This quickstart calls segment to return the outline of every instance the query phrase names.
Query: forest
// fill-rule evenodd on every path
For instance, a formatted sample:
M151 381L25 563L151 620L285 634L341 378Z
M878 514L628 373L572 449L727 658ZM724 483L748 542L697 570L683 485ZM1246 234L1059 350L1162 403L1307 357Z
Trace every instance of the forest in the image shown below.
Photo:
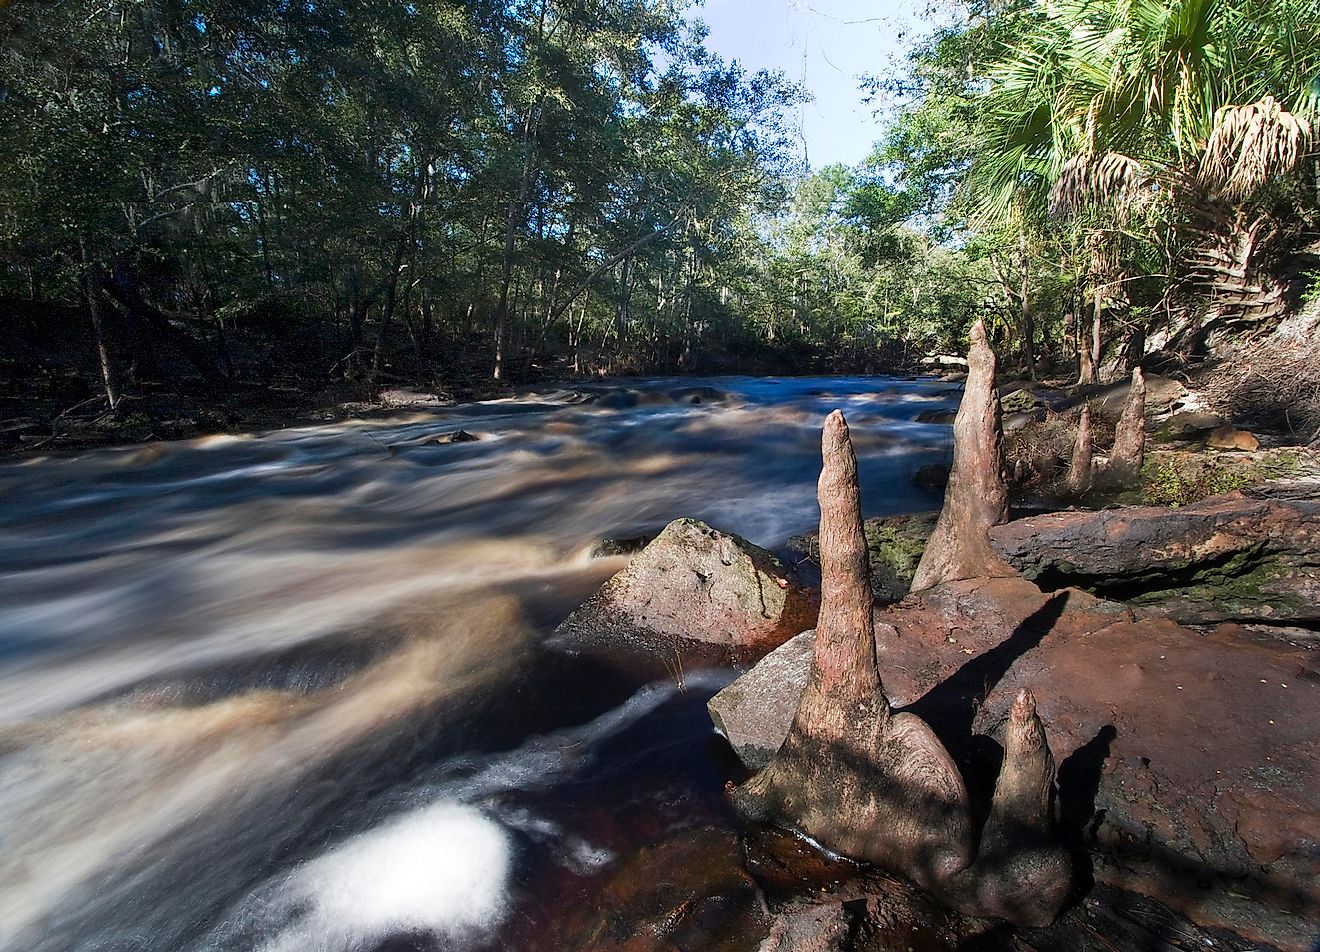
M1317 270L1317 166L1312 128L1320 108L1320 11L1306 0L967 1L951 26L921 39L901 68L866 79L885 126L868 162L808 170L793 125L804 92L780 74L752 73L707 51L699 7L663 0L419 0L406 4L296 4L273 0L64 0L11 3L0 17L0 318L7 415L26 427L36 398L53 414L79 403L115 415L165 388L213 399L242 387L289 393L369 394L393 385L467 394L527 380L636 373L871 371L912 367L921 356L961 350L968 325L980 317L1026 377L1063 364L1082 382L1113 378L1142 360L1182 367L1241 340L1263 338L1305 302Z

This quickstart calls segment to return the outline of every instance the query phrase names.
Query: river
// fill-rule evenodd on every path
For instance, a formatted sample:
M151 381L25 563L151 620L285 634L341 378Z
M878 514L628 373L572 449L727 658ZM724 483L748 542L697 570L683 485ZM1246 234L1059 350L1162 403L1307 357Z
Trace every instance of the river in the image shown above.
M375 419L11 462L0 469L0 951L557 949L559 920L592 908L613 871L642 849L691 829L732 827L720 792L733 767L705 714L705 701L735 674L728 670L687 671L681 680L545 645L553 626L626 561L589 556L596 540L652 532L677 516L695 516L774 550L815 523L820 420L840 406L851 422L868 515L932 508L938 501L911 483L917 468L951 454L950 427L914 421L922 410L955 408L959 393L936 381L889 378L751 378L651 379L525 392L514 398ZM459 429L479 437L474 442L436 443Z

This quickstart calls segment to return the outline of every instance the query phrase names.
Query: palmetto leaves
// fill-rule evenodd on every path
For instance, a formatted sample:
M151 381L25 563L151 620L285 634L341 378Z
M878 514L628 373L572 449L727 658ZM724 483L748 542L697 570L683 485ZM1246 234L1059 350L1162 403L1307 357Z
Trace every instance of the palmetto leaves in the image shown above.
M1121 210L1126 210L1151 192L1152 183L1149 175L1141 163L1127 155L1115 152L1080 154L1066 161L1050 193L1051 214L1058 215L1074 213L1087 205L1111 205Z
M1201 181L1207 186L1233 198L1244 198L1272 179L1292 171L1309 150L1312 140L1312 125L1304 118L1290 112L1270 95L1257 102L1239 106L1227 106L1217 110L1214 128L1208 139L1200 170Z
M1312 126L1320 112L1320 17L1313 0L1043 0L1034 21L988 72L989 86L981 105L985 148L974 164L969 186L985 217L997 217L1016 200L1033 194L1059 212L1113 199L1121 204L1150 194L1150 181L1165 173L1186 179L1201 177L1201 184L1240 199L1265 182L1294 168L1312 143Z

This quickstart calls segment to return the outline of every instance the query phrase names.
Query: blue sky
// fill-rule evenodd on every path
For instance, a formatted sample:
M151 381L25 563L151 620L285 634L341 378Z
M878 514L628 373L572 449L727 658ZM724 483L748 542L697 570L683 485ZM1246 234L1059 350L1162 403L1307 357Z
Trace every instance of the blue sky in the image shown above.
M804 105L801 119L806 153L814 170L836 162L855 164L867 156L881 129L870 105L863 103L857 77L865 73L885 75L918 37L930 30L922 11L928 3L897 0L707 0L689 14L705 21L711 30L706 46L729 60L736 59L747 69L782 69L789 79L803 83L815 96L815 101Z

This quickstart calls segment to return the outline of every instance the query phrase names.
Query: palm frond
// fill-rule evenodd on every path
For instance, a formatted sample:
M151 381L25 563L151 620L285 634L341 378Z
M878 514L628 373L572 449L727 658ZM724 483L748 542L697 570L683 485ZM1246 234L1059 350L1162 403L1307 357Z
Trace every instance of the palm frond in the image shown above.
M1272 179L1291 171L1309 150L1312 139L1311 125L1307 120L1286 110L1270 95L1256 102L1224 107L1217 111L1213 129L1207 141L1201 166L1201 181L1207 186L1235 198L1246 197Z
M1151 179L1142 164L1129 156L1114 152L1081 153L1065 162L1050 194L1051 213L1057 216L1073 214L1087 206L1107 205L1123 211L1136 202L1148 189Z

